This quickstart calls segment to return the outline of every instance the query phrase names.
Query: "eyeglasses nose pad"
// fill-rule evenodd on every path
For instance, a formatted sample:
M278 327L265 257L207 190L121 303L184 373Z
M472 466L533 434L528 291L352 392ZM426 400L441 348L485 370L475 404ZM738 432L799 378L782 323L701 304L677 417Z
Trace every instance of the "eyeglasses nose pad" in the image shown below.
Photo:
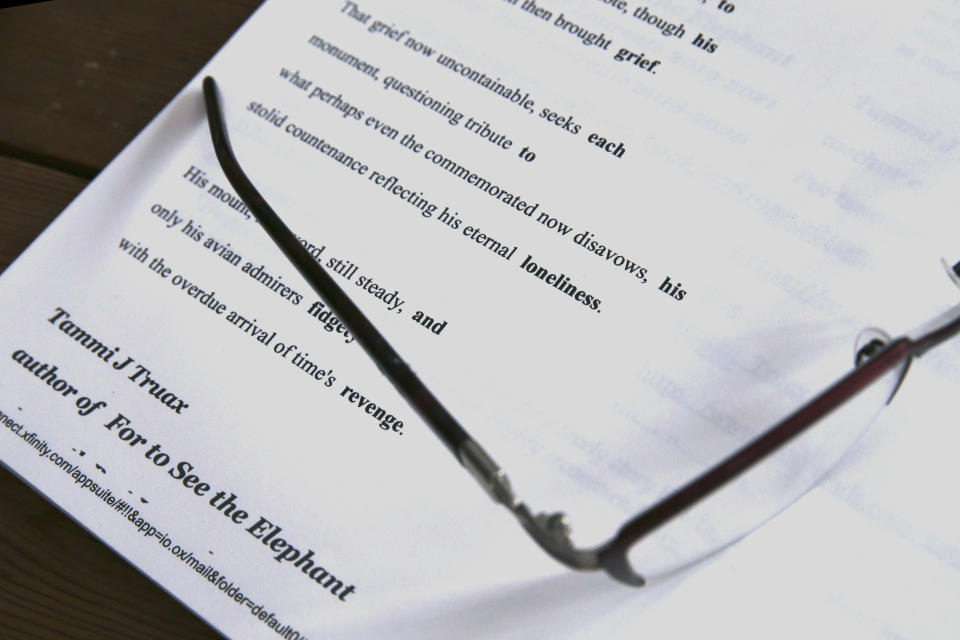
M941 263L951 281L960 289L960 262L958 262L951 267L945 259L941 258Z
M859 367L879 352L891 341L891 337L885 332L877 328L869 328L860 332L855 342L854 351L854 363L856 367Z

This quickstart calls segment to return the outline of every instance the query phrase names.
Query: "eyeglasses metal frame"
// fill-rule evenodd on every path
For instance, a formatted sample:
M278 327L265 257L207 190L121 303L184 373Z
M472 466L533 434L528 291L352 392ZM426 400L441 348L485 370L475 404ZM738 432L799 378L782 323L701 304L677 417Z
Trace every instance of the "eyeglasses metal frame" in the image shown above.
M819 420L901 365L905 365L888 403L904 378L911 360L960 333L960 304L952 308L909 334L893 340L876 337L856 352L854 369L828 388L720 462L626 522L610 540L594 548L578 549L570 538L571 530L564 513L535 513L515 495L506 473L435 397L349 297L306 250L254 186L239 165L231 146L222 114L216 82L209 75L203 79L203 91L210 132L216 156L228 180L267 233L314 290L340 318L381 371L491 498L511 511L525 530L544 551L569 568L580 570L605 570L612 578L631 586L642 586L646 579L631 567L626 554L635 543L719 489L809 429ZM951 278L960 288L960 263L951 268L944 263Z

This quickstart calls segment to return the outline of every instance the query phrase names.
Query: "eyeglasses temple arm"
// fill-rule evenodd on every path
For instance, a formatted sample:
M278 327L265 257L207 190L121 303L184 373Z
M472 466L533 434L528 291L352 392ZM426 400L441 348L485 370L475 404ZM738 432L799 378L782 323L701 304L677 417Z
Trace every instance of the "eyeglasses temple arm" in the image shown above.
M206 77L203 82L204 96L213 145L219 162L228 180L254 214L257 220L287 258L351 331L357 340L383 373L411 403L446 446L456 455L459 447L471 437L439 402L363 313L299 242L291 231L257 190L241 168L233 152L222 117L216 84L212 77Z
M321 298L330 306L382 372L460 462L495 501L508 508L528 533L548 554L572 569L600 569L596 550L577 550L569 539L569 529L562 514L534 514L515 495L504 471L453 417L339 286L305 249L257 190L241 168L233 152L221 112L216 82L209 76L203 79L203 91L210 132L217 159L230 183L274 242Z

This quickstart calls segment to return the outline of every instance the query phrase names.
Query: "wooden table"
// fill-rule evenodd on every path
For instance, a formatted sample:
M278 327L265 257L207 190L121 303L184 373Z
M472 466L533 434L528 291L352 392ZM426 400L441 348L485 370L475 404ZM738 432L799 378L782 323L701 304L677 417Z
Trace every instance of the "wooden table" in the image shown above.
M172 97L260 4L260 0L59 0L0 10L0 268L1 272ZM215 638L221 636L5 469L0 468L0 638Z

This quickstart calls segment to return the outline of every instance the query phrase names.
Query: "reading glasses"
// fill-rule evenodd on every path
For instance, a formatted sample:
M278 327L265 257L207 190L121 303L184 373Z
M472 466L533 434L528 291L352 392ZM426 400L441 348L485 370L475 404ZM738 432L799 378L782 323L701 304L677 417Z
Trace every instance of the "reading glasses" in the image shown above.
M496 502L506 507L546 553L573 570L604 570L617 581L636 586L644 585L650 559L644 554L644 542L662 530L670 530L671 538L654 552L670 555L675 569L730 544L784 508L811 487L891 400L902 382L912 360L960 332L960 305L955 306L913 331L895 340L875 328L861 332L854 349L854 368L824 391L711 467L623 524L610 540L594 548L577 548L571 539L571 531L563 513L535 513L516 496L504 471L437 399L333 279L305 249L244 174L233 152L222 116L216 82L209 76L202 81L206 110L216 156L231 185L283 253L348 328L383 373L444 444ZM776 461L801 435L815 432L825 441L825 450L808 461L812 472L798 474L794 469L778 467ZM729 500L728 488L741 483L750 499ZM944 262L949 277L960 288L960 262L951 268Z

